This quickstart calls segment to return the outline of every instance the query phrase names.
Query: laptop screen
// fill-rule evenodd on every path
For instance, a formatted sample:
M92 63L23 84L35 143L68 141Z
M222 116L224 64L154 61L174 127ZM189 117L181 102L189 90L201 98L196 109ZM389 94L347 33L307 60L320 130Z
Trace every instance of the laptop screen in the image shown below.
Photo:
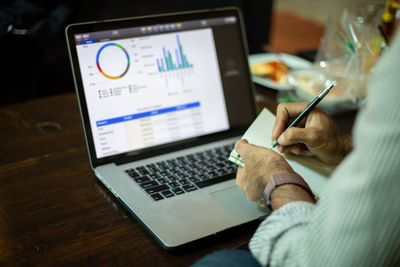
M225 131L243 124L252 119L249 109L242 116L234 115L233 87L228 93L229 83L234 83L235 77L243 76L243 65L234 54L235 50L227 37L236 37L237 41L241 41L238 31L238 19L235 15L202 19L169 21L168 23L153 23L139 26L115 28L105 30L82 32L73 34L79 71L96 158L99 159L128 152L136 151L197 137Z

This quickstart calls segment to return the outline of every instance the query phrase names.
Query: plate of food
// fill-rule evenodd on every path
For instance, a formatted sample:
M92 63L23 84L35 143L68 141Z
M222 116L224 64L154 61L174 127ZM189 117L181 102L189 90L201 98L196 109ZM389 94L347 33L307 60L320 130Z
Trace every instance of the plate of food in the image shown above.
M334 82L338 83L326 96L319 105L327 110L334 109L338 110L339 107L345 107L350 108L357 104L355 100L352 97L348 89L352 85L348 82L352 82L341 77L328 74L311 69L301 70L293 71L290 75L289 79L289 83L294 87L296 93L301 99L305 101L309 101L321 90L325 88Z
M289 75L290 71L300 69L306 68L310 67L312 63L304 59L292 55L280 53L281 54L265 53L257 54L249 55L249 61L250 69L252 76L252 81L258 84L272 89L279 90L289 90L294 88L289 82Z

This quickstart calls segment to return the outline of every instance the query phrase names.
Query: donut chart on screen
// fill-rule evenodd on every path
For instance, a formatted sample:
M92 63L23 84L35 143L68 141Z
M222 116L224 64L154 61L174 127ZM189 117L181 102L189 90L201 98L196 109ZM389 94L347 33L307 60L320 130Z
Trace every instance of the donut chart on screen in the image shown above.
M116 43L109 43L104 45L98 50L96 58L96 63L97 67L101 74L107 78L112 79L117 79L121 78L128 72L130 64L130 59L129 55L125 49L125 48L120 45ZM121 49L125 54L127 59L126 66L125 70L119 75L113 76L109 75L103 71L100 65L99 58L102 51L107 47L109 47L110 46L115 46Z

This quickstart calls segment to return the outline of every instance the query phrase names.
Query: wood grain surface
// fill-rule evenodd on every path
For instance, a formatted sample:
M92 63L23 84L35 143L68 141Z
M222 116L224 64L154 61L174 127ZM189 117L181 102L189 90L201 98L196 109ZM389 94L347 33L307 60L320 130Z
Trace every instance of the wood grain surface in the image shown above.
M165 251L138 222L134 220L96 178L89 165L76 98L73 93L26 102L1 108L0 115L0 266L41 265L89 265L180 266L189 265L201 257L216 250L242 247L246 249L246 245L259 222L253 223L210 238L177 251Z
M216 250L240 248L245 249L259 222L257 221L211 237L176 251L165 251L139 223L126 212L112 194L99 182L90 168L75 94L65 94L26 102L1 108L0 113L0 266L43 265L93 265L178 266L187 266L204 256ZM277 104L277 91L255 85L258 111L265 107L275 112ZM337 114L333 119L344 129L350 132L356 112Z

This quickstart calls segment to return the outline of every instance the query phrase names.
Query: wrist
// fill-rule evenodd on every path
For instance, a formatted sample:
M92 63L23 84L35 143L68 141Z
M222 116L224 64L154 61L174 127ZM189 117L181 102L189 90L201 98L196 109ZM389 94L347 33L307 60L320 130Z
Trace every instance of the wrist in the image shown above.
M280 207L282 203L298 200L299 197L305 200L314 200L314 195L311 189L305 180L299 175L292 171L290 172L283 172L276 174L272 174L268 183L265 187L263 192L263 196L266 203L269 208L274 209L278 206ZM281 192L278 195L278 205L272 205L272 194L276 195L275 191ZM305 192L309 197L304 197L303 191L298 191L297 187ZM295 189L292 187L288 187L285 185L296 185ZM293 197L292 195L286 193L294 193ZM287 192L287 189L290 189L290 192ZM280 188L283 187L283 189Z
M296 201L303 201L307 202L314 203L316 202L314 198L315 197L312 197L310 193L300 186L295 184L286 184L277 188L272 192L271 197L271 204L272 210L276 210L288 203Z

